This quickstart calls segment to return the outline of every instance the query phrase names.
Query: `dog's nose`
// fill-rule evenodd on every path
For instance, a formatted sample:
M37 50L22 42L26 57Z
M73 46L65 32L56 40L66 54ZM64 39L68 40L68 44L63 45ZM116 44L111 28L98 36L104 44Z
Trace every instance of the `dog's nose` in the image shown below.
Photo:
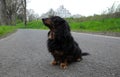
M42 18L43 22L45 19L46 18Z

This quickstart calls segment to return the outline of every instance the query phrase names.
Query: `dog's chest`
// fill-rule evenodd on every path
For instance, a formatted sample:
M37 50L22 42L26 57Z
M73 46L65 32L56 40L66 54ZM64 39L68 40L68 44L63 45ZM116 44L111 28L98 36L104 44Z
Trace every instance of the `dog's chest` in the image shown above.
M48 39L54 39L55 37L55 33L52 31L51 30L48 34Z

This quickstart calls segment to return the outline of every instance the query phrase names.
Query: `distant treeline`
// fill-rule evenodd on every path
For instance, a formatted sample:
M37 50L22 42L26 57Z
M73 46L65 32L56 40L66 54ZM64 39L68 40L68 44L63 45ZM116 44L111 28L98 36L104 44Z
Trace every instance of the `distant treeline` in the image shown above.
M40 19L39 16L40 15L35 14L33 10L32 9L28 9L26 8L27 2L28 1L30 0L0 0L1 5L0 6L0 25L17 25L19 23L24 22L24 25L27 25L27 22L29 22ZM80 22L94 20L99 20L109 18L120 18L120 4L116 5L116 2L114 2L112 6L107 9L108 10L102 11L104 12L100 15L95 14L94 16L87 16L89 17L81 16L80 18L76 18L72 17L71 18L67 18L65 19L69 22L74 21L78 21ZM49 16L55 15L54 14L51 9L49 12L47 12Z
M74 20L75 21L83 22L84 21L97 20L105 19L112 18L120 18L120 4L116 5L116 2L114 2L113 5L106 10L104 11L103 12L101 15L94 14L94 16L89 16L87 17L83 16L79 18L71 18L73 17L69 18L67 18L65 19L69 22Z

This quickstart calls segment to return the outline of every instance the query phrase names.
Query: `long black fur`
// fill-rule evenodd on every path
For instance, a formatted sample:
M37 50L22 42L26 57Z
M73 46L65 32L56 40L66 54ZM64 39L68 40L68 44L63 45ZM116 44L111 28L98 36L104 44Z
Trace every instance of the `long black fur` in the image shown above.
M70 28L67 22L62 18L58 16L52 16L54 17L46 18L42 19L44 24L51 30L48 32L48 37L51 36L52 36L54 37L50 39L49 37L47 41L47 46L49 51L49 53L50 51L53 56L55 60L56 61L60 63L65 62L67 59L68 64L69 62L73 62L79 60L77 59L82 60L82 55L88 55L88 53L82 53L81 49L80 49L78 44L77 43L73 38L70 31ZM49 20L49 23L46 21ZM51 34L54 33L53 35Z

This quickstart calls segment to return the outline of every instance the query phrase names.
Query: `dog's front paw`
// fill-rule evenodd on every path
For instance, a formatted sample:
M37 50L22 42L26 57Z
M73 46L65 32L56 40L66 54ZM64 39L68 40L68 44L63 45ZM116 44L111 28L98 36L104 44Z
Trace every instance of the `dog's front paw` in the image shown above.
M57 65L57 63L54 59L51 63L51 65Z
M75 61L79 62L83 59L81 58L79 58Z
M62 69L66 69L67 67L67 63L61 63L60 66Z

